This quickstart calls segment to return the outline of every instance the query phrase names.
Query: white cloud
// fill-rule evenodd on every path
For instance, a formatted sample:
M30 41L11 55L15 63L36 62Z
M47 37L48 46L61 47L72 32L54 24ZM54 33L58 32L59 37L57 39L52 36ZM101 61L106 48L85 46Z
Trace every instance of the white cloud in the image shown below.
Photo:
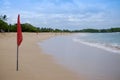
M3 8L6 9L10 9L11 4L10 1L6 0L3 0L2 5L3 3Z
M85 1L77 0L69 0L65 2L65 0L30 0L19 0L14 1L14 4L13 4L12 0L3 0L4 5L2 6L1 11L0 13L5 14L8 16L8 22L14 24L12 23L16 23L16 21L18 13L21 14L21 22L23 23L27 23L27 22L39 27L44 27L54 26L60 28L68 28L71 26L73 26L77 28L80 28L80 26L88 27L95 26L96 28L99 26L107 26L111 25L111 26L115 25L119 25L117 24L120 23L120 16L118 16L118 14L115 15L116 11L111 10L107 4L102 3L98 3L98 2L94 4L95 3L90 2L90 3ZM15 2L19 2L19 4L18 6ZM116 12L118 13L120 12Z

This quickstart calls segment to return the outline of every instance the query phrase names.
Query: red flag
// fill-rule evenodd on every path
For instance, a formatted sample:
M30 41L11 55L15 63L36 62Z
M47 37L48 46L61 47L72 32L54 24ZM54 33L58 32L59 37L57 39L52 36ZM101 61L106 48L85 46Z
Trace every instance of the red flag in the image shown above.
M22 41L22 31L20 21L20 15L18 15L17 26L17 44L19 47Z

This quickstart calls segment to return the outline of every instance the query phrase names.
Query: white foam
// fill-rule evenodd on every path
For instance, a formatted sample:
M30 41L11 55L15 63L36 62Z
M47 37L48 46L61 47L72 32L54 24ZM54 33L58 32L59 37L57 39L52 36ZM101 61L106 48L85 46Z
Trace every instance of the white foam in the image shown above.
M73 41L81 43L92 47L96 47L102 49L103 49L110 52L119 53L120 55L120 49L118 49L114 47L107 44L103 44L91 42L84 41L80 39L73 39Z

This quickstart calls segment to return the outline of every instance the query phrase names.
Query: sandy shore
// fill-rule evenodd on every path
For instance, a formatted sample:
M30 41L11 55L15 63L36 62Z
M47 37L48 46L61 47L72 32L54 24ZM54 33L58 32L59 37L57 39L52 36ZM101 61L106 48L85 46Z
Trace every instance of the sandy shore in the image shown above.
M54 58L52 56L44 54L41 49L38 45L37 43L44 40L49 38L55 36L55 33L40 33L39 36L35 33L23 33L23 41L19 49L19 71L16 71L16 33L9 33L1 34L0 32L0 80L81 80L79 76L78 76L74 73L59 65L55 63Z

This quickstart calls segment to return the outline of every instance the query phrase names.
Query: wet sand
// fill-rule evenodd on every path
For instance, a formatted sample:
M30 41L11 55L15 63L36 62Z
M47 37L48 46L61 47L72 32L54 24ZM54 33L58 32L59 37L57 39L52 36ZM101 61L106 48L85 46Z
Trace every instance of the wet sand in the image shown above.
M76 37L76 35L72 35L68 36L60 36L56 37L46 40L39 44L47 54L54 56L56 59L57 60L56 63L58 63L73 71L77 72L80 75L82 75L86 77L86 79L84 80L120 80L120 55L119 53L115 53L110 51L108 51L104 49L92 46L91 46L81 43L74 41L74 40Z

